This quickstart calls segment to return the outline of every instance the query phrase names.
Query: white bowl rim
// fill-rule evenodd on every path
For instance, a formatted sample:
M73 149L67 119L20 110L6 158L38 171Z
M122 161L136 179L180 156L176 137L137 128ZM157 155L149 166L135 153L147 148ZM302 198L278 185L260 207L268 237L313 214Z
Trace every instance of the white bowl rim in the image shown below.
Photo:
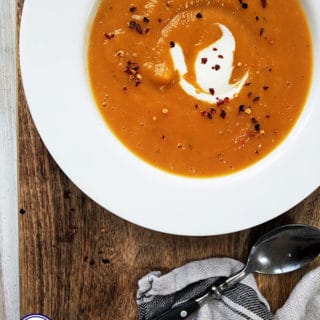
M85 193L99 204L124 219L141 226L162 232L182 235L203 236L229 233L249 228L269 220L291 208L302 200L319 186L320 176L320 150L319 146L320 128L317 122L320 117L320 108L315 107L320 98L320 8L316 0L305 0L301 1L306 12L312 33L314 48L314 67L312 84L306 106L299 120L286 140L268 156L256 164L235 174L223 177L203 179L195 179L173 175L152 167L135 156L118 141L105 124L96 107L88 85L85 67L84 33L87 29L87 20L96 0L32 0L24 3L20 34L20 62L23 84L31 115L43 141L56 162L72 181ZM77 118L73 115L77 109Z

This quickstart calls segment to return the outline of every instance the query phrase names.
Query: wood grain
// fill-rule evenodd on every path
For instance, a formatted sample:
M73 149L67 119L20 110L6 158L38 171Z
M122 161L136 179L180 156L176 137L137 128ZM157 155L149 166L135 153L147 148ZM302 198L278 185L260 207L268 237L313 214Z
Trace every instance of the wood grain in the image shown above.
M151 270L160 270L164 272L195 259L200 259L216 256L225 256L245 260L250 245L259 235L276 226L286 223L306 223L320 227L320 189L316 191L303 202L282 216L261 226L248 230L223 236L198 238L167 235L147 230L124 221L108 212L84 195L60 170L42 143L29 114L22 87L19 81L19 176L20 208L26 211L20 215L20 261L21 315L36 312L44 313L55 319L83 320L116 319L136 319L135 295L138 279ZM260 288L274 310L282 305L297 282L310 269L320 264L319 258L306 268L288 275L274 277L268 276L256 277ZM20 15L22 9L18 7Z
M13 320L18 319L19 314L18 261L18 235L17 188L16 122L16 75L15 52L15 32L16 24L15 17L16 13L15 2L11 0L1 0L0 3L0 319Z
M3 281L2 264L0 264L0 319L5 319L6 315L5 304L4 290Z

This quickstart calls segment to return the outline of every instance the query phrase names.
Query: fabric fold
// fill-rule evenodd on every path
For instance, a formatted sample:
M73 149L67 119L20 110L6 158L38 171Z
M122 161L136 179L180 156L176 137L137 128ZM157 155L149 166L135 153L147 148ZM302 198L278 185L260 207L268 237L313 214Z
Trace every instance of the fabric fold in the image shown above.
M254 320L320 320L320 267L304 277L294 290L285 305L277 312L275 316L271 313L268 303L258 289L254 276L250 274L232 289L225 292L222 296L222 300L211 299L196 312L187 318L191 320L243 320L241 319ZM240 270L244 266L241 262L228 258L213 258L209 259L191 262L185 265L175 269L168 273L163 275L159 271L151 272L142 278L138 283L137 301L138 309L138 320L150 320L166 311L179 305L192 298L201 296L204 293L219 279L230 276Z

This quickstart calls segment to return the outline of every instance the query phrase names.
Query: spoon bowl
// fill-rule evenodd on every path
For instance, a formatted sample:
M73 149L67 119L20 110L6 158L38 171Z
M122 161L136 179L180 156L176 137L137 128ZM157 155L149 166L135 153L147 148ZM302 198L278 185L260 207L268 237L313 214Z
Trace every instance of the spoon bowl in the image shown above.
M318 229L305 225L295 224L280 227L273 230L261 237L252 248L249 256L246 268L248 273L253 272L267 274L280 274L294 271L303 267L319 255L320 251L320 232Z
M180 320L184 319L197 310L212 297L216 299L220 299L223 293L232 288L250 273L273 274L281 274L293 271L303 267L317 257L320 252L320 230L311 226L299 224L290 224L274 229L258 239L252 248L244 268L237 273L231 276L220 284L212 286L205 294L198 298L193 298L155 318L153 320Z

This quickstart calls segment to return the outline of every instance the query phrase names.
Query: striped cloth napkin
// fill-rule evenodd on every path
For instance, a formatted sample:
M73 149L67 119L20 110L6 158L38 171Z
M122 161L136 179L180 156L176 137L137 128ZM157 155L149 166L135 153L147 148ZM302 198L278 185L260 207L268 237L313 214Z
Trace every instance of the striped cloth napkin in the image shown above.
M305 276L298 284L283 307L274 315L271 312L268 303L261 294L258 289L253 275L248 276L234 288L224 293L221 300L211 299L196 312L188 317L188 320L241 320L245 319L250 320L320 320L320 267ZM244 266L241 262L228 258L213 258L211 259L191 262L164 275L159 272L152 272L143 277L138 284L139 288L137 294L138 316L138 320L149 320L158 315L185 302L191 298L201 295L219 279L230 276L240 270Z

